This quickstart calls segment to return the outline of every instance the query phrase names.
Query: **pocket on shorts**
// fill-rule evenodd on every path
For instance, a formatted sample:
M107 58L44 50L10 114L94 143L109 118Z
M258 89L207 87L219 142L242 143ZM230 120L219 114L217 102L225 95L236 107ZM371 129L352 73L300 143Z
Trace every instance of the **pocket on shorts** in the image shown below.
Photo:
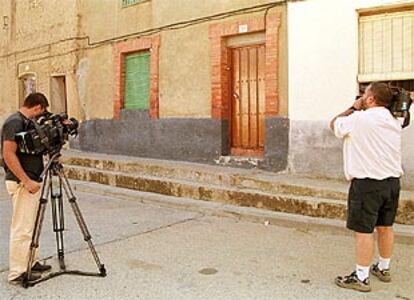
M11 196L16 193L20 185L20 184L14 181L8 180L4 183L6 184L6 188L8 192Z

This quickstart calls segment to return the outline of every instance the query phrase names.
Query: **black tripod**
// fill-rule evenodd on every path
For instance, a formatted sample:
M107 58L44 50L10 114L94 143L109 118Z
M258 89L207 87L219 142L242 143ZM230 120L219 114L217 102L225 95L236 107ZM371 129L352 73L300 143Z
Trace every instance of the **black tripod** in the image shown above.
M41 176L43 182L40 199L40 204L37 213L33 235L29 254L29 258L26 275L22 283L23 287L33 286L41 282L60 275L67 274L87 276L93 276L106 277L106 270L103 264L102 265L91 239L91 237L74 195L68 180L64 173L62 164L58 160L60 153L56 153L53 155L49 155L49 160ZM66 270L64 259L64 242L63 238L64 226L63 197L63 189L75 215L76 219L84 238L84 239L87 242L100 273L86 272L75 270ZM53 229L56 235L57 251L60 269L58 272L51 273L35 281L29 281L32 271L32 266L34 262L36 249L39 247L39 240L45 211L49 196L52 204L52 213ZM53 181L54 177L58 182L58 190L53 190Z

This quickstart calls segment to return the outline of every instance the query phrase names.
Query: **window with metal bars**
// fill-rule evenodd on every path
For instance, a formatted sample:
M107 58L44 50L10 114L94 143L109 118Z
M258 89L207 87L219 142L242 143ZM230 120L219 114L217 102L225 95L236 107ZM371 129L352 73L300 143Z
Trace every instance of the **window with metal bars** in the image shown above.
M393 81L379 81L390 85L390 86L402 88L408 91L413 92L414 92L414 80L395 80ZM360 94L363 94L366 88L371 82L365 82L359 84L359 90Z
M358 77L360 93L362 94L367 86L374 81L386 83L395 87L399 87L412 92L414 91L414 5L400 7L385 7L379 10L363 12L359 17L359 68Z

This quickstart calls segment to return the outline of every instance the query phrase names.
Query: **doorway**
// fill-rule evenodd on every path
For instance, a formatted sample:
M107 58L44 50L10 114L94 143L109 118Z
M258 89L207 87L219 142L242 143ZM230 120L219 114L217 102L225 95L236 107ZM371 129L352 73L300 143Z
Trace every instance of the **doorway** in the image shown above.
M229 67L230 85L230 127L231 155L239 156L262 157L264 153L265 106L265 72L266 68L265 59L265 45L263 44L229 48L229 53L230 69Z
M66 80L65 76L53 76L51 77L50 88L50 106L49 110L53 113L58 114L63 112L67 113L67 101L66 84Z

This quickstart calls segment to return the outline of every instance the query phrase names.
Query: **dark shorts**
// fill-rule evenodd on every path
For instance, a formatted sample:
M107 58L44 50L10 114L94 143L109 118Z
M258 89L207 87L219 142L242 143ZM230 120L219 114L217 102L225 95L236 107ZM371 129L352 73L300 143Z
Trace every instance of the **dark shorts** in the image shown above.
M349 190L348 199L348 205L347 228L360 233L373 233L375 226L393 226L397 211L400 189L400 182L399 178L388 178L383 180L367 179L353 179Z

